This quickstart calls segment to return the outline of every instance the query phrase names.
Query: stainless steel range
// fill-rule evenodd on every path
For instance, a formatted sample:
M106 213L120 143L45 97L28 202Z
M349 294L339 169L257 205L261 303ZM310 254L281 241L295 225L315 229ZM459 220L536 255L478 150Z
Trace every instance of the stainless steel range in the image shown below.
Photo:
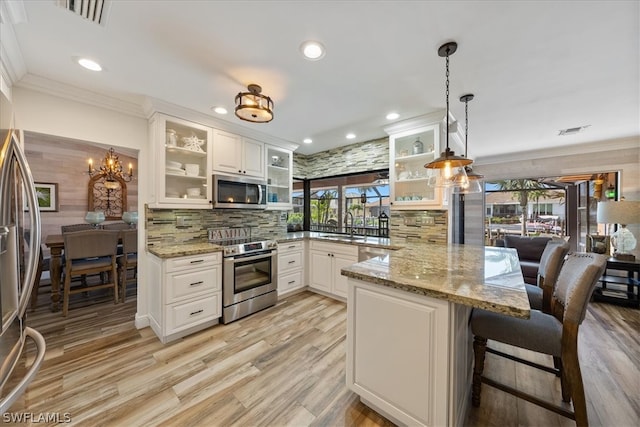
M223 309L222 322L226 324L273 305L277 302L277 242L273 240L252 240L250 229L242 228L235 229L209 229L209 241L223 246Z

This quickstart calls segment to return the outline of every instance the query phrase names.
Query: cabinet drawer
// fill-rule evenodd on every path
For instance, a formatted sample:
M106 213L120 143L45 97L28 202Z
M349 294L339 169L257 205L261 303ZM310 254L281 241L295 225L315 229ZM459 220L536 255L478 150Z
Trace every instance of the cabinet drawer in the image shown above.
M202 293L221 290L219 268L213 267L205 270L199 270L191 272L185 272L178 274L172 274L167 276L167 298L166 303L168 304Z
M210 254L206 254L174 258L171 258L166 261L166 272L197 268L205 266L214 266L220 262L221 253L212 253Z
M296 251L300 251L303 250L303 242L301 241L292 241L290 242L282 243L278 244L278 251L280 254L285 253Z
M220 293L216 293L196 300L183 303L166 306L167 331L167 335L196 325L200 323L215 319L221 316L221 304Z
M286 272L302 267L302 253L300 250L299 252L279 254L278 259L278 268L279 272Z
M280 294L287 291L299 288L304 286L302 270L296 272L280 275L278 277L278 293Z

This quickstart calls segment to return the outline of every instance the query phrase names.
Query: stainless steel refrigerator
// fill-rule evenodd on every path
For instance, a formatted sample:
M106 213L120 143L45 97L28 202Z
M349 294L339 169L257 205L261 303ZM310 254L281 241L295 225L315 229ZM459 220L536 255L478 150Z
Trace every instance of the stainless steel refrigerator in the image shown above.
M31 172L18 137L19 133L14 130L1 130L0 135L1 139L0 154L0 304L2 317L0 327L0 414L7 412L11 406L24 392L35 376L44 358L45 348L45 341L41 334L24 324L40 256L41 225L37 197ZM27 363L25 354L27 338L33 339L36 346L36 356L30 366L22 366Z

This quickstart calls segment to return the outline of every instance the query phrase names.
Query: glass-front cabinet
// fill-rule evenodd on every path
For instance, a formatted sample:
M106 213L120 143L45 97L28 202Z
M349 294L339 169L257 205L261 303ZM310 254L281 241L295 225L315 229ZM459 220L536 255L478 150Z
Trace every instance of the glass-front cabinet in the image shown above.
M423 166L432 161L440 154L440 124L434 124L396 133L390 134L389 138L390 144L390 185L391 209L402 210L436 208L442 205L441 189L436 186L439 171L435 169L427 169Z
M206 208L211 208L211 163L212 129L206 126L162 114L156 112L150 122L156 174L155 185L155 201L151 207Z
M268 208L281 209L292 209L292 201L291 197L292 191L292 152L287 150L272 146L266 145L267 197Z

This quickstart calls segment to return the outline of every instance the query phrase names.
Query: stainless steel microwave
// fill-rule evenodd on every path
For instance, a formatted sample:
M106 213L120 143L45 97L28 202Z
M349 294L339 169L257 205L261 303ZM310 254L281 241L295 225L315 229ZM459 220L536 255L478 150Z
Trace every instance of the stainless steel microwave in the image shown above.
M213 208L259 209L265 209L267 205L267 185L266 181L260 179L241 176L231 176L214 174L212 177L213 193Z

